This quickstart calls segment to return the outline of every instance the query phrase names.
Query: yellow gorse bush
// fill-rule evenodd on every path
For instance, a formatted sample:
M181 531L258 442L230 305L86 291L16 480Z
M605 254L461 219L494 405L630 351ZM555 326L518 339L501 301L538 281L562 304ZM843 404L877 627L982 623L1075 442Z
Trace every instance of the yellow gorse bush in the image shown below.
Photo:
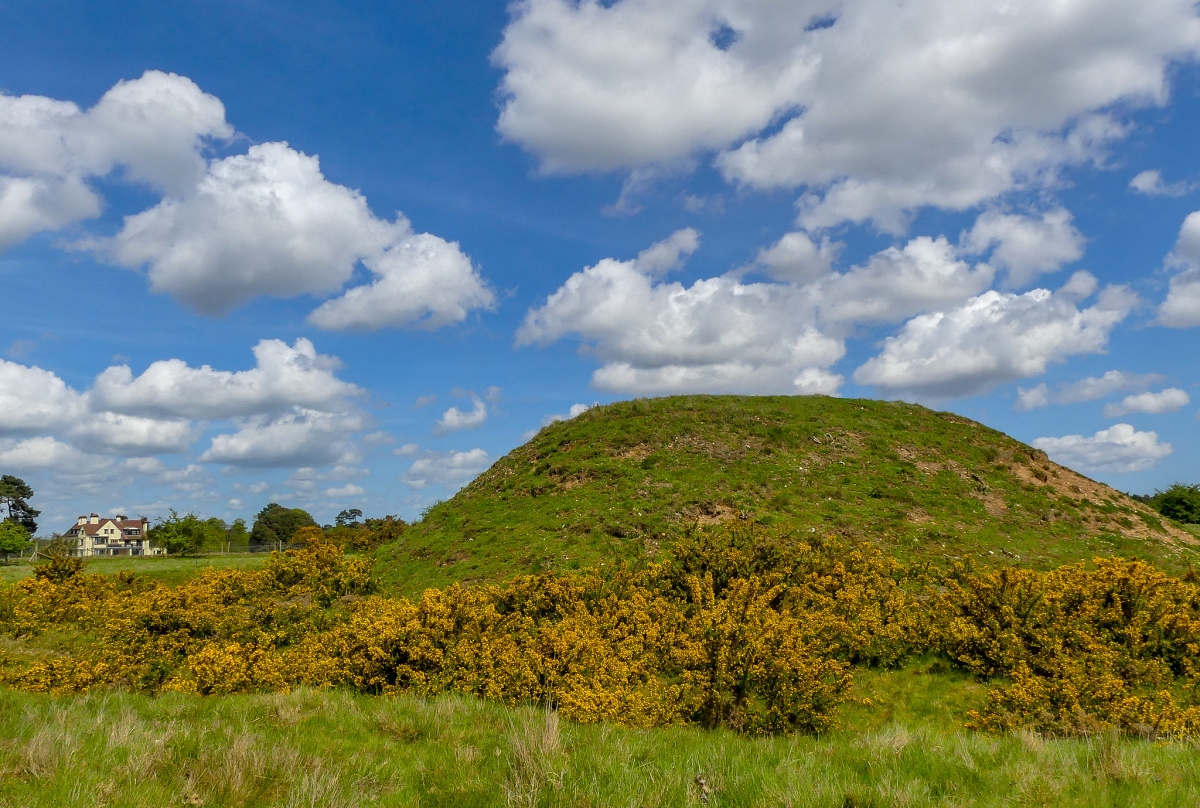
M522 576L503 584L430 589L418 600L373 596L368 564L313 533L305 549L273 554L259 571L211 571L171 588L130 575L91 576L66 563L40 569L37 576L0 589L0 630L18 640L51 628L76 634L69 653L0 659L0 679L27 690L70 692L106 687L215 694L284 689L298 685L344 687L375 694L464 692L511 703L531 701L556 705L564 716L580 722L609 721L638 726L691 723L750 732L819 732L831 726L849 691L854 666L898 666L915 654L935 653L991 683L989 706L969 719L987 731L1029 726L1048 733L1075 734L1111 729L1153 736L1196 735L1200 720L1200 587L1135 561L1106 560L1049 571L909 568L868 545L827 539L798 542L736 527L687 533L662 561L571 573Z
M1002 682L991 691L987 711L972 716L974 725L996 730L1027 726L1052 734L1082 734L1112 729L1149 736L1196 736L1200 723L1200 587L1191 581L1174 578L1143 562L1118 559L1095 559L1093 567L1076 564L1043 573L1013 568L959 575L948 582L943 644L946 654L970 671Z

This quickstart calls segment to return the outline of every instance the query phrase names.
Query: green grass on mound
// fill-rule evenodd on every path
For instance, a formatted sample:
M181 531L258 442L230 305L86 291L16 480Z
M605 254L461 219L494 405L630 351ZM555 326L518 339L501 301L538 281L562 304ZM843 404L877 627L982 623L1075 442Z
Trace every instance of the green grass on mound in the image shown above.
M638 730L560 722L554 713L534 708L509 708L467 697L381 699L328 691L301 690L286 694L215 697L165 695L154 698L117 692L68 697L37 696L0 688L0 805L27 808L154 806L295 806L341 808L368 806L813 806L1193 806L1200 802L1200 755L1194 747L1102 738L1065 741L1022 735L996 737L966 732L946 723L938 701L963 696L963 684L940 674L908 670L878 675L860 685L864 693L906 695L908 711L889 717L878 708L862 708L863 726L814 737L743 738L730 733L681 728ZM912 697L918 687L931 691L931 697Z
M430 509L398 542L379 549L377 569L388 591L409 594L455 581L496 580L520 572L581 567L655 552L685 525L744 517L785 531L831 533L875 541L902 558L964 558L1046 568L1099 555L1138 556L1178 572L1196 558L1192 536L1126 496L1049 461L1043 453L968 419L901 402L808 397L693 396L638 400L597 407L569 421L553 424L499 461L455 497Z

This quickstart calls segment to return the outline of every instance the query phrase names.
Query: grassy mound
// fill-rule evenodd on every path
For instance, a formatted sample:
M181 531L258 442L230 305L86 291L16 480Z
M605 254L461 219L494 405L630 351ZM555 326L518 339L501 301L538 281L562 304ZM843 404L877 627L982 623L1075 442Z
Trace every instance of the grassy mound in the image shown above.
M1050 461L1044 453L968 419L901 402L810 397L687 396L629 401L595 408L569 421L553 424L503 458L450 500L436 505L396 543L379 549L376 569L386 590L409 594L455 581L498 580L520 572L575 568L651 554L687 526L744 518L784 533L830 533L874 542L902 559L953 558L1045 568L1097 556L1120 555L1145 559L1171 570L1185 569L1195 557L1196 538L1129 497Z

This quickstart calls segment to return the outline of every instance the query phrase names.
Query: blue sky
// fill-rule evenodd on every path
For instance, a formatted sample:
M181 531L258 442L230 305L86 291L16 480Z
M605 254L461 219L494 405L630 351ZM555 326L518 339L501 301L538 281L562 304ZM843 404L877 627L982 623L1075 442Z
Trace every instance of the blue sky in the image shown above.
M1200 165L1192 136L1200 116L1200 19L1189 1L959 4L948 0L773 3L763 0L382 4L211 2L96 4L0 2L0 470L31 481L47 532L90 510L160 516L170 507L233 519L275 501L306 507L324 521L346 507L413 518L554 418L597 402L680 392L817 393L912 400L961 413L1047 449L1054 458L1124 490L1140 492L1196 478L1197 330L1200 325L1200 214Z

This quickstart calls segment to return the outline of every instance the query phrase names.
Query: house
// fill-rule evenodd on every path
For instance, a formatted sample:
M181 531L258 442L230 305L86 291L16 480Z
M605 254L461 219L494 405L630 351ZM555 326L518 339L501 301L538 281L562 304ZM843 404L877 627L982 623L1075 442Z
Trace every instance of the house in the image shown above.
M88 516L79 516L76 522L62 536L73 545L72 556L129 556L162 555L166 552L160 548L152 547L146 535L150 525L146 518L130 519L120 514L112 518L103 517L93 513Z

